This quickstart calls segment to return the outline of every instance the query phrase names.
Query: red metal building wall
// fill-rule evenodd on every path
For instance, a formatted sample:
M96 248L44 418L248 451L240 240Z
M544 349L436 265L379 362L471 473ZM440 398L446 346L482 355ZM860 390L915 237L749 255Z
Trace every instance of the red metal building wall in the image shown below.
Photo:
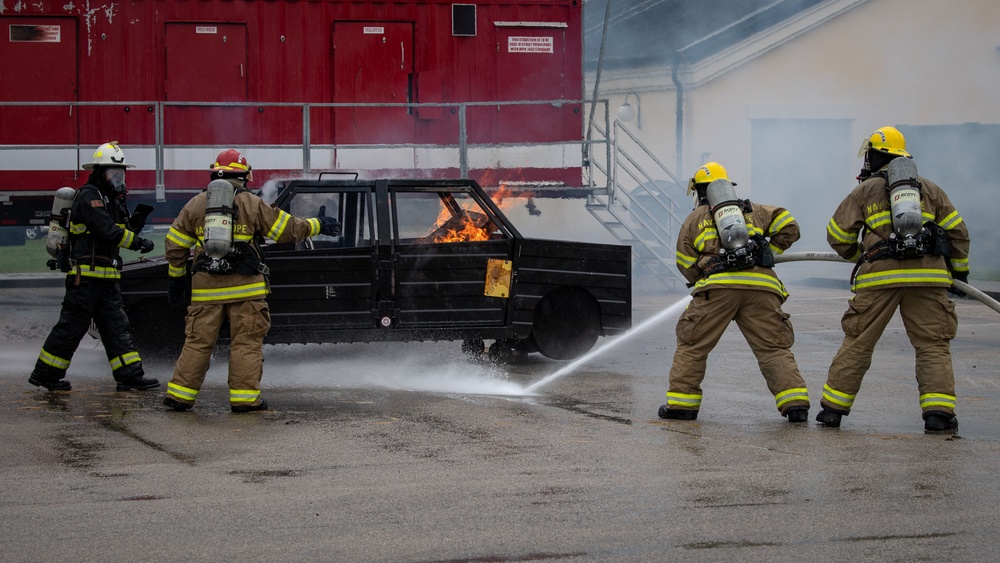
M582 98L582 3L578 0L500 0L476 2L476 36L452 36L452 0L398 0L394 2L239 0L136 0L111 3L86 14L84 4L41 0L23 4L19 13L0 14L0 60L16 53L30 61L18 71L5 63L0 75L0 101L88 101L136 103L100 107L12 109L0 106L0 145L98 145L114 138L124 145L155 145L154 106L140 102L225 101L318 103L390 101L448 102ZM245 108L164 107L164 143L203 146L289 145L302 144L302 112L298 107L262 106ZM311 144L402 142L450 144L458 139L458 115L448 108L372 109L314 108L310 114ZM469 109L467 126L470 142L564 141L583 138L583 111L579 104L514 108L494 106ZM363 52L339 55L357 45L341 36L367 27L387 29L386 40L406 44L405 69L398 75L373 71L388 61L368 60ZM51 189L80 183L80 171L18 171L9 163L0 163L0 190ZM13 43L8 40L9 27L17 24L61 25L63 45ZM203 165L166 163L178 170L169 177L167 189L201 186ZM511 52L511 37L546 36L551 52ZM153 188L153 171L141 167L129 175L130 188ZM28 88L15 77L36 74L44 69L46 83L60 86L43 90ZM338 71L338 64L369 73L361 77ZM395 43L383 50L395 56Z

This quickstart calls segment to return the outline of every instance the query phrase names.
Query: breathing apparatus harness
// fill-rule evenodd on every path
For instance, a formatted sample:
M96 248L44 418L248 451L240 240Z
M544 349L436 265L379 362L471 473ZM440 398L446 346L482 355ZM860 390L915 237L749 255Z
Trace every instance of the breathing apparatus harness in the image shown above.
M901 260L921 257L926 255L947 257L950 253L950 247L944 229L932 221L924 222L920 203L921 199L921 184L918 180L916 166L911 158L894 158L881 171L871 174L883 178L886 183L886 192L889 200L893 229L886 238L865 226L862 230L860 240L864 241L865 231L871 231L882 239L863 250L851 276L852 285L860 265L887 259Z
M206 272L213 275L269 275L269 268L263 263L259 243L256 237L251 240L253 244L241 241L233 242L233 230L239 215L239 209L234 200L236 195L243 192L250 192L246 187L234 188L227 180L212 180L207 189L207 206L205 212L205 233L202 252L193 264L193 270Z
M718 179L709 184L706 190L706 198L721 244L718 255L710 258L704 270L704 278L722 272L746 270L758 266L770 268L775 264L774 257L767 239L762 235L749 235L745 216L753 212L751 201L737 199L732 183L725 179Z

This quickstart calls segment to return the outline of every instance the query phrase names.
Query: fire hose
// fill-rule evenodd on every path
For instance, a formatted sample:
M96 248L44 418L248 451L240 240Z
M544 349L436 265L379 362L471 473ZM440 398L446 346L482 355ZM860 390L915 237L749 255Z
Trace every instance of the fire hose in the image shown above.
M855 262L843 258L832 252L791 252L775 256L775 263L793 262L802 261L823 261L840 262L852 264ZM966 283L959 280L953 280L954 287L969 296L981 302L1000 314L1000 302L999 302L980 290Z

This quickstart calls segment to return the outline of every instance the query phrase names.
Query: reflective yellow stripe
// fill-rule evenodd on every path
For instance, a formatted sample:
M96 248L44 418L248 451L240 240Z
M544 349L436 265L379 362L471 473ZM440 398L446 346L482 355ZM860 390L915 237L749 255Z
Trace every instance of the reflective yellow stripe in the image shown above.
M283 233L291 217L288 213L279 210L279 215L275 222L271 227L267 235L269 239L277 241Z
M192 292L192 302L207 302L237 299L247 299L257 297L265 297L267 294L267 284L262 281L244 285L223 288L201 289L194 289Z
M676 252L676 260L677 264L685 268L690 268L694 266L697 260L695 257L691 257L683 254L679 252Z
M90 278L115 280L120 279L120 272L116 269L112 267L106 267L96 266L92 268L88 266L81 266L69 273L67 277L75 277L78 272L81 276Z
M319 218L310 218L306 221L310 224L310 237L318 235L320 233L321 225Z
M888 211L882 211L880 212L874 213L867 218L865 222L869 227L870 231L880 227L891 225L891 213Z
M950 262L953 270L960 272L965 272L969 271L969 261L967 257L963 259L951 259Z
M857 239L857 235L850 235L841 229L836 223L834 219L831 219L827 227L827 232L836 240L842 243L854 243Z
M230 390L230 403L251 403L257 400L261 394L260 390Z
M69 368L70 360L64 359L56 356L48 352L43 348L40 353L39 360L43 363L56 368L64 370Z
M182 248L190 248L196 244L196 238L187 235L172 227L171 227L166 237L166 240L170 241Z
M780 408L787 403L793 401L804 401L808 402L808 392L807 388L793 388L781 392L775 395L777 407Z
M939 284L944 286L951 285L952 281L950 273L945 269L932 269L907 269L891 270L869 273L857 276L854 289L862 289L900 283L908 283L925 285L929 283L934 284Z
M936 406L945 407L950 409L954 409L957 402L957 398L951 395L935 393L928 393L920 396L920 405L922 409L929 407Z
M170 381L167 386L167 394L185 400L194 401L200 391L193 389L181 386Z
M964 221L956 209L942 220L939 224L942 228L946 230L950 230L956 227Z
M117 244L118 247L128 249L132 245L135 240L135 233L131 231L126 229L123 233L121 240Z
M851 408L856 397L856 395L843 392L836 390L825 384L823 394L823 399L828 402L850 409Z
M784 296L788 295L780 281L775 277L761 273L745 272L725 272L711 275L709 278L699 280L695 285L695 289L711 286L722 286L737 285L761 287L772 289L776 292Z
M777 233L788 224L795 221L794 217L786 210L777 216L769 227L769 234L772 235Z
M138 352L130 352L109 360L112 370L116 370L124 366L141 361L141 359Z
M704 251L707 241L711 240L718 239L718 234L715 228L707 228L699 234L694 240L693 245L698 251Z
M186 266L179 266L168 265L168 273L169 277L182 277L186 276L187 272Z
M669 406L696 407L700 407L702 396L701 394L686 394L671 392L666 392L667 402Z

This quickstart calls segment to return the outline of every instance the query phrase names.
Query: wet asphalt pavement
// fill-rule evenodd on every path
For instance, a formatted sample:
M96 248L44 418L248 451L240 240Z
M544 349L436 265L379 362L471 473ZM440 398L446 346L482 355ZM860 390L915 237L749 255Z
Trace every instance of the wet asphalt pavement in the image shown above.
M0 289L0 530L0 552L4 561L103 560L405 561L994 561L1000 552L997 471L1000 466L1000 379L996 362L1000 336L1000 315L974 300L958 300L960 327L953 348L958 387L960 427L956 434L926 435L920 419L911 348L897 316L884 336L852 413L838 430L821 428L813 421L827 368L841 340L839 320L849 294L840 281L811 277L812 270L790 264L781 269L793 295L785 306L796 328L795 353L814 402L807 424L789 424L777 414L749 348L733 324L710 359L702 411L696 422L658 420L674 345L674 316L526 396L523 389L566 365L534 356L509 367L495 368L464 358L458 342L266 347L264 393L273 410L236 416L228 411L224 361L216 359L195 411L175 414L160 405L164 391L117 393L101 347L87 337L69 369L74 391L48 394L26 383L43 338L57 318L61 288ZM637 283L635 325L684 296ZM147 373L167 383L171 365L147 361Z

